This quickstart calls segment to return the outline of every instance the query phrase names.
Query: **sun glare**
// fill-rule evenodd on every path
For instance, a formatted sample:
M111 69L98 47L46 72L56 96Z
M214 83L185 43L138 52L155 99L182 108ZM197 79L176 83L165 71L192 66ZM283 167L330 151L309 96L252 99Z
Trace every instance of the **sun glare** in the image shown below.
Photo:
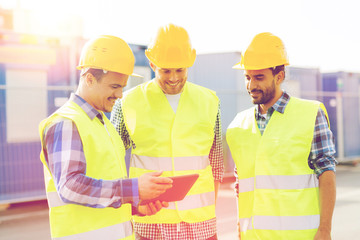
M27 1L23 0L13 1L0 1L0 7L13 9L16 29L15 30L28 33L52 36L60 36L78 33L77 35L81 34L81 26L82 22L81 18L78 14L80 1L73 4L68 0L59 1L43 0L35 0Z

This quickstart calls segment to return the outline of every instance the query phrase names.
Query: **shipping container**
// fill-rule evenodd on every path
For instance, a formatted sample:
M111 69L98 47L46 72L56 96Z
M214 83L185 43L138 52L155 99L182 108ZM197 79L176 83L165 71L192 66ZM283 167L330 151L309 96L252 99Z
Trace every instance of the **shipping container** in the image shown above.
M360 158L360 111L360 73L342 72L335 72L333 73L326 73L322 74L322 87L324 98L324 103L327 109L329 115L331 127L335 137L338 162L352 161Z
M245 88L244 75L242 70L237 70L232 68L240 59L240 52L229 52L227 53L220 53L202 54L198 55L194 64L189 70L188 76L188 80L199 85L203 86L215 91L220 100L222 132L223 137L224 155L225 170L226 174L232 174L234 167L234 163L226 142L225 135L227 128L238 112L246 109L252 106L251 100Z
M2 37L8 41L1 41L0 48L0 96L1 100L0 111L0 124L1 128L0 149L0 203L25 201L41 199L45 197L42 165L39 159L39 155L41 147L39 139L38 126L40 120L46 117L48 113L48 93L46 89L50 67L56 63L56 51L54 47L39 42L39 43L17 41L17 39L23 39L21 35L9 34Z
M281 87L292 96L313 100L322 100L318 93L321 88L321 74L319 68L303 68L290 66L286 66L286 72L285 79Z
M40 121L50 115L66 102L71 93L76 91L79 79L79 73L76 69L82 47L86 40L78 37L72 39L58 40L42 36L26 36L27 41L23 41L24 35L10 32L5 32L2 36L0 43L0 204L31 201L45 198L45 190L42 164L39 157L41 148L38 129ZM141 78L130 77L127 89L151 78L151 71L144 53L145 46L130 44L136 58L136 65L133 71L145 77ZM110 113L105 113L109 117Z
M197 56L195 63L189 70L189 75L188 80L213 90L215 90L221 101L222 127L224 150L225 171L230 174L233 170L234 164L225 139L225 135L227 128L238 112L253 106L250 98L246 90L245 85L244 71L231 68L240 60L240 52L229 52L227 53L222 53L202 54ZM314 100L323 100L323 95L321 94L322 84L321 71L317 68L304 68L287 66L286 69L285 79L281 87L292 96Z
M236 52L230 52L228 53L222 53L204 54L198 55L194 64L189 70L188 80L197 84L208 88L215 91L220 100L222 117L223 134L225 133L227 127L239 111L244 110L252 106L252 104L245 87L244 75L242 70L233 69L232 66L240 60L240 53Z

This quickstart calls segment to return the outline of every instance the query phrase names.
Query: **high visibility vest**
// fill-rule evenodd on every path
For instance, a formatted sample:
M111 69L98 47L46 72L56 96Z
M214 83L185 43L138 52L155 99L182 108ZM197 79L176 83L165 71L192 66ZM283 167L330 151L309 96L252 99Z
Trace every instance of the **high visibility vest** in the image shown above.
M325 111L324 105L318 102L291 97L284 113L274 112L263 134L260 133L255 117L255 108L248 109L238 114L228 128L226 138L238 172L239 188L238 203L240 228L242 240L257 239L281 239L302 240L313 239L319 225L320 214L319 209L318 180L312 169L308 165L308 157L310 153L317 113L320 105Z
M64 203L59 196L56 190L53 178L49 170L42 150L40 157L44 165L44 170L46 189L48 202L50 209L50 219L51 235L53 239L59 239L63 240L72 239L134 239L132 224L131 219L132 216L130 204L124 204L119 208L116 209L111 207L103 208L93 208L75 204ZM67 103L48 118L42 121L39 128L42 145L44 150L44 131L48 125L52 123L56 118L61 117L70 119L75 123L80 135L86 160L86 176L97 179L109 180L113 180L121 178L127 178L126 168L124 159L125 151L122 140L109 120L103 115L105 127L96 116L92 121L85 112L77 104L72 101L68 101Z
M214 181L211 166L208 158L214 138L214 130L218 108L219 100L213 91L189 82L186 83L180 98L176 114L172 109L164 93L154 81L150 81L134 88L122 98L122 106L125 123L130 135L136 146L132 151L130 166L130 177L137 177L147 172L156 171L163 171L163 176L173 176L198 173L199 177L183 201L171 202L169 208L164 208L155 215L142 217L134 216L135 222L150 223L178 223L182 221L191 223L205 221L215 217L215 204Z

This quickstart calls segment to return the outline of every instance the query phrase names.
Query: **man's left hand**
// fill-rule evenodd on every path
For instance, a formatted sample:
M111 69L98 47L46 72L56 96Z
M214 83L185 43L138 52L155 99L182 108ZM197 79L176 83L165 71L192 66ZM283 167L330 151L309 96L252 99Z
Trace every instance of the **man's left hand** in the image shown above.
M144 215L153 215L157 213L159 211L164 207L168 207L169 206L168 202L164 202L164 201L161 202L158 200L154 202L150 202L144 205L139 205L138 208L138 212Z

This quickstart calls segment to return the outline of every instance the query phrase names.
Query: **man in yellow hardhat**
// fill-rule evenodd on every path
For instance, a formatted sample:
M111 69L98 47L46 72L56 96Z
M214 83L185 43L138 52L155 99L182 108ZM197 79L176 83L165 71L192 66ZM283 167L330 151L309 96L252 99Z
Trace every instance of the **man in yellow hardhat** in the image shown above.
M123 99L116 103L112 112L111 120L124 141L126 148L132 147L132 152L130 168L130 177L137 177L145 172L162 171L164 176L174 176L198 173L199 177L188 194L182 201L172 202L169 207L160 211L156 215L142 217L134 216L136 239L217 239L216 232L215 203L218 188L223 176L223 160L219 100L213 91L187 81L188 70L194 63L196 56L196 51L192 48L188 34L184 28L173 24L169 24L160 28L145 53L155 74L155 79L140 85L126 93Z
M53 239L134 239L132 223L132 209L137 214L146 214L151 216L169 203L159 201L151 202L146 205L138 205L139 200L151 200L170 188L172 180L168 178L158 177L162 172L147 173L135 179L127 179L127 174L124 157L125 151L122 141L115 129L103 112L111 111L116 99L122 97L122 89L126 86L129 75L133 75L134 61L134 55L126 42L119 38L112 36L99 36L87 42L82 51L78 68L81 72L78 89L65 104L49 117L40 123L40 134L42 146L41 158L44 168L47 198L50 209L50 219L51 235Z
M281 89L281 84L285 77L285 66L289 64L286 51L281 39L270 33L260 33L254 37L250 45L241 57L241 62L233 67L237 69L244 69L245 83L248 92L255 106L238 114L227 129L226 137L231 153L236 165L237 177L236 189L238 194L239 237L243 240L254 239L300 240L321 239L331 239L331 223L335 200L335 169L336 161L334 157L335 150L333 135L329 127L328 117L324 105L317 101L305 100L293 97Z

